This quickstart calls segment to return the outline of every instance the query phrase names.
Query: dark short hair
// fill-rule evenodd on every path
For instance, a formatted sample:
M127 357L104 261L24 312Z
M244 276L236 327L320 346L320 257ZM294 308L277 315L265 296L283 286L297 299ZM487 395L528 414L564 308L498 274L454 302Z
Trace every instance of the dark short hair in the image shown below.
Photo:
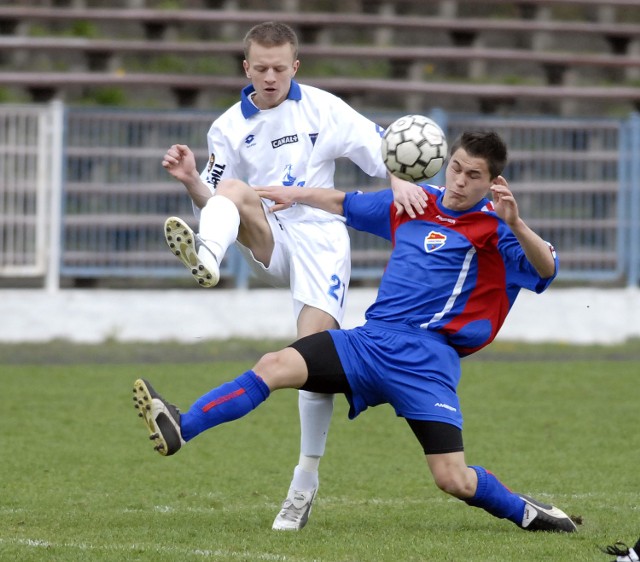
M500 136L495 131L466 131L459 136L452 144L450 150L450 157L460 148L463 148L471 157L482 158L487 162L489 172L492 179L502 174L507 162L507 149L506 145Z
M251 28L244 37L244 53L245 59L248 59L249 50L252 43L256 43L264 47L274 47L289 44L293 47L294 57L294 61L298 56L298 39L296 34L290 26L283 23L270 21L258 24Z

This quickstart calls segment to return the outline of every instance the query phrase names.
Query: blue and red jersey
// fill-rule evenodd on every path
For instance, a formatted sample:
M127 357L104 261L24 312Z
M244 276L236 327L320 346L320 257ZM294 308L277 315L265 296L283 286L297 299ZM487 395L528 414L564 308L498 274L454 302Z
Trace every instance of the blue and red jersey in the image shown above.
M348 226L391 240L393 251L381 280L376 300L367 310L365 319L401 324L443 334L461 357L483 348L495 338L519 292L523 288L539 293L545 290L556 276L541 278L527 259L517 239L505 222L496 214L490 201L485 198L468 211L458 212L445 208L442 203L444 188L423 185L429 199L424 214L412 219L405 213L397 218L391 189L370 193L348 192L344 201L344 213ZM557 256L550 245L556 263L556 275L558 270Z

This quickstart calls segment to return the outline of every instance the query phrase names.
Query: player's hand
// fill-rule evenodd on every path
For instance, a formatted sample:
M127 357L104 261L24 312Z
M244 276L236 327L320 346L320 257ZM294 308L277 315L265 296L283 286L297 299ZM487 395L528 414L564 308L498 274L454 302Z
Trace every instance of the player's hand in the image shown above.
M162 165L173 177L182 182L186 183L193 180L196 174L198 176L194 154L187 145L179 144L174 144L168 149L163 158Z
M422 187L411 182L403 180L390 173L390 182L394 197L394 203L396 210L396 216L400 216L405 212L412 218L416 218L416 213L420 215L424 214L424 209L426 208L428 198L426 193Z
M296 190L290 187L280 186L254 186L254 189L260 197L273 201L274 205L269 208L269 212L277 212L289 208L295 204L294 193Z
M499 217L503 219L508 225L513 225L519 220L519 212L516 200L509 188L506 179L502 176L498 176L490 188L493 198L493 205L495 210Z

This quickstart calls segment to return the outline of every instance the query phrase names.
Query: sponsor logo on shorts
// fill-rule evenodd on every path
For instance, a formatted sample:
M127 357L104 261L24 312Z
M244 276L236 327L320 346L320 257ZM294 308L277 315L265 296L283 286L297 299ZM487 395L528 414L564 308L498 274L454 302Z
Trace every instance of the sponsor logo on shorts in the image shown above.
M434 406L439 408L443 408L453 412L457 412L457 409L454 407L447 404L441 403L435 403Z
M296 143L298 142L298 134L288 135L272 141L271 140L272 148L276 149L284 145Z

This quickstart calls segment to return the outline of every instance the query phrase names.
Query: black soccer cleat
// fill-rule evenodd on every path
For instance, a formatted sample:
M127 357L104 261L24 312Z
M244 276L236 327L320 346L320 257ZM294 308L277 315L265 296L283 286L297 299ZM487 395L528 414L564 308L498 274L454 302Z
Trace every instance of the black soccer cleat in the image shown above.
M632 548L621 542L617 542L613 544L601 549L603 553L616 557L612 562L640 562L640 537L633 548Z
M525 502L525 509L521 527L526 530L531 531L543 531L572 533L577 531L577 526L569 516L559 509L551 505L540 502L528 496L523 495L519 495Z
M178 409L164 400L153 388L147 380L137 379L133 388L135 407L138 411L138 416L142 418L149 431L149 437L154 443L154 450L164 456L170 456L177 452L185 442L182 438L180 427L180 414Z

